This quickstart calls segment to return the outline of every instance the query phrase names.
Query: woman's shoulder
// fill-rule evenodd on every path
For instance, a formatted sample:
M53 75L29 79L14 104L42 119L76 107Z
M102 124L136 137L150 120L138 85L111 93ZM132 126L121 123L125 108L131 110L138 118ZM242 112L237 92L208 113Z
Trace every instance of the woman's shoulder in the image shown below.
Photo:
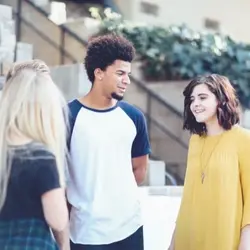
M10 147L10 151L13 153L14 157L30 160L44 160L49 159L47 160L53 159L55 158L53 154L48 148L46 145L40 142L33 141L33 142L28 143L23 145L17 146L12 146Z
M221 135L231 141L233 138L234 142L236 140L243 142L248 141L250 141L250 130L239 125L237 125L235 126L229 130L226 131ZM189 142L190 144L194 144L203 140L204 138L204 137L197 134L192 134ZM213 137L209 137L207 138L213 139ZM216 138L215 136L214 138Z
M250 143L250 131L249 129L236 125L238 126L236 126L232 129L232 133L231 131L233 138L234 136L234 140L238 141L242 144L246 143Z
M200 143L201 139L202 141L202 136L201 136L197 134L192 134L190 137L189 141L189 145L194 145L192 144Z

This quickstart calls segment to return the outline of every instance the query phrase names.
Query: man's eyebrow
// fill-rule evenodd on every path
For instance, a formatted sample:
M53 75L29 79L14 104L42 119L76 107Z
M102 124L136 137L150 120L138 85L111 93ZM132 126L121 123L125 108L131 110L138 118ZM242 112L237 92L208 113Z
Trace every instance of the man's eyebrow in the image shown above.
M119 69L117 70L116 71L116 72L127 73L126 71ZM131 75L131 72L128 72L128 75Z

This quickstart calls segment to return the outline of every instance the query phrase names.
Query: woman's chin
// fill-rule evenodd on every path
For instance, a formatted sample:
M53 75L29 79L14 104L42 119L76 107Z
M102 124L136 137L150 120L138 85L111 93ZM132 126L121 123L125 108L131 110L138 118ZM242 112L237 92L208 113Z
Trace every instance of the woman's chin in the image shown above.
M204 117L195 117L196 121L199 123L205 123L207 119Z

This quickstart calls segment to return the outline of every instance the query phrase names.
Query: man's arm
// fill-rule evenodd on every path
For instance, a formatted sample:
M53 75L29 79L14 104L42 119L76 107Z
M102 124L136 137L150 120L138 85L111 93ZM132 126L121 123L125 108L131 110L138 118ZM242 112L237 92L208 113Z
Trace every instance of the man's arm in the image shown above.
M132 158L132 163L133 171L137 184L139 185L143 183L145 179L147 171L148 159L148 155L143 155L138 157Z
M145 118L142 112L138 111L136 111L136 117L135 122L134 120L136 126L137 132L136 136L133 142L131 155L132 157L132 165L133 171L136 181L138 185L142 184L145 179L146 176L149 157L150 152L151 152L149 139L146 122Z

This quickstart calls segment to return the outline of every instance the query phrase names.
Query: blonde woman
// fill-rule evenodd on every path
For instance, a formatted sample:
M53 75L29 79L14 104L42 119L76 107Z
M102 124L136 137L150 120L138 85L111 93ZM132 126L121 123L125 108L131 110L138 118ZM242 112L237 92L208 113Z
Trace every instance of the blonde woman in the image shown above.
M19 250L44 250L69 249L69 245L67 233L68 213L64 193L64 170L66 150L66 131L65 110L66 104L60 92L51 79L47 65L44 62L37 60L16 64L11 68L7 76L0 102L0 204L0 245L2 250L8 250L12 249ZM50 228L54 234L53 238Z

